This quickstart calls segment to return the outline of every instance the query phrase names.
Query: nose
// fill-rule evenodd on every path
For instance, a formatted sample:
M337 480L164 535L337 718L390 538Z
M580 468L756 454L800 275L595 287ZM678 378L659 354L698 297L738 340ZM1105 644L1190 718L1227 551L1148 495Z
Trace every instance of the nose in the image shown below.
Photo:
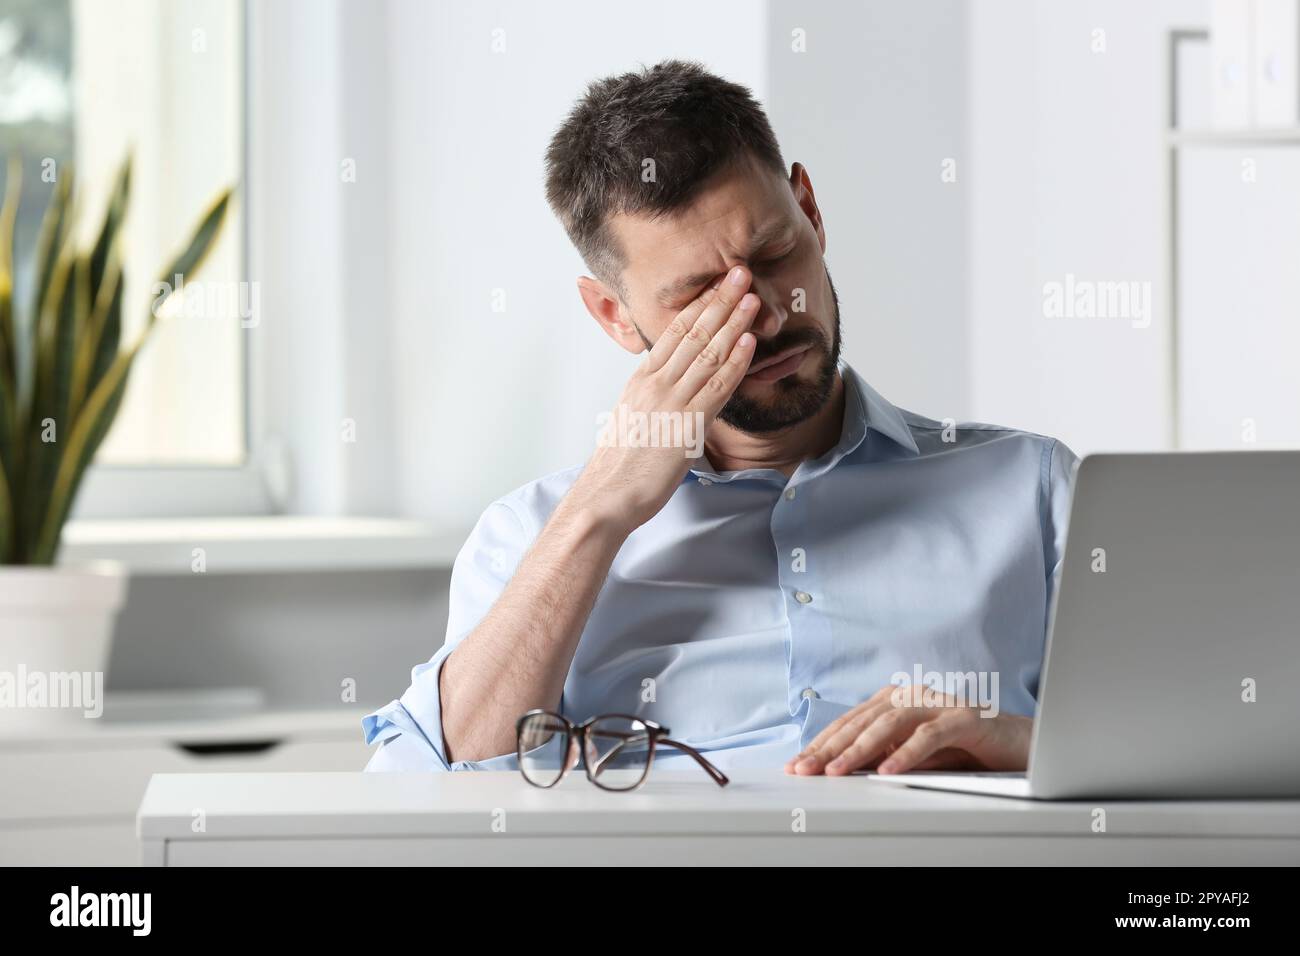
M749 289L760 297L761 307L751 327L751 331L760 338L771 338L780 332L789 316L787 304L782 294L771 281L761 280L756 275Z

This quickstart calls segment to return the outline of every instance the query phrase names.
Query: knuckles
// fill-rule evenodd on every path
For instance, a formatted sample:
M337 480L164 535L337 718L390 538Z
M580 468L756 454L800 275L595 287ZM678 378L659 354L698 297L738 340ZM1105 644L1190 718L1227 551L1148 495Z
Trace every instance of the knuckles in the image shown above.
M711 344L703 349L696 358L696 361L700 367L711 367L716 366L721 362L721 357L715 347Z
M940 736L944 728L940 726L939 721L936 719L924 723L914 731L914 735L923 740L933 740Z
M885 730L894 730L903 722L903 716L900 710L895 709L888 711L877 718L877 724Z

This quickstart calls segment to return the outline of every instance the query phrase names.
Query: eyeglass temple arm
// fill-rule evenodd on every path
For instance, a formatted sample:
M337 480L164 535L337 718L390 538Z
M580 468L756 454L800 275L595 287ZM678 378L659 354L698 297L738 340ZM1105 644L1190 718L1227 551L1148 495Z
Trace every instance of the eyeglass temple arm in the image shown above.
M613 738L619 741L606 753L599 757L593 770L597 774L608 761L617 755L630 743L643 743L648 739L646 734L640 732L626 733L602 730L598 735L603 738Z
M729 778L719 769L713 765L695 749L681 742L665 737L658 737L657 743L678 749L690 755L714 780L720 786L726 786L729 782Z
M673 740L665 736L656 737L656 743L676 748L692 756L719 786L726 786L729 782L729 778L693 748L681 742ZM645 738L640 734L622 734L610 732L602 732L602 736L620 738L620 742L598 760L595 772L599 773L600 768L611 758L621 751L628 742Z
M614 731L601 731L599 735L603 738L613 738L619 741L606 753L598 757L595 765L592 769L595 773L599 773L606 763L623 751L625 747L632 743L645 743L648 739L647 735L642 732L621 733ZM658 740L664 740L661 736Z

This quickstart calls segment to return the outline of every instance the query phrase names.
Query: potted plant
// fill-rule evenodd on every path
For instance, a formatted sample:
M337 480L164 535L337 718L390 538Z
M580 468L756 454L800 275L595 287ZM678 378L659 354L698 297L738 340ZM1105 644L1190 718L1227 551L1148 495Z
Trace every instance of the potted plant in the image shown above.
M101 228L88 249L77 242L70 172L64 172L56 183L38 238L30 308L21 317L14 308L13 229L21 193L21 164L11 159L0 220L0 728L60 713L80 716L102 705L102 687L114 622L127 588L124 568L112 562L56 567L61 533L82 480L120 407L133 361L149 337L176 276L187 277L200 268L220 232L232 192L225 189L203 215L185 247L162 273L166 291L153 299L145 325L135 340L122 346L124 267L120 234L130 197L132 167L128 158L115 178Z

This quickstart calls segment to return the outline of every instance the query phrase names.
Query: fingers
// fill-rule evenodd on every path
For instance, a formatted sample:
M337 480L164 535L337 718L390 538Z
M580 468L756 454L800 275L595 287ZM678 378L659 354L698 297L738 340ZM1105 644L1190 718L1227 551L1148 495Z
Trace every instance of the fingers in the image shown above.
M675 349L662 366L663 373L672 381L680 380L695 359L710 343L718 331L732 315L747 291L751 280L751 273L743 267L737 265L724 277L715 294L678 342ZM725 360L725 355L719 358L719 363Z
M790 771L799 774L816 774L822 772L826 764L850 745L870 723L888 708L877 701L869 700L838 718L821 731L805 749L790 762Z
M730 317L707 345L698 354L682 376L678 384L680 395L692 397L700 393L712 377L722 370L725 362L734 356L733 351L743 333L748 331L759 311L760 298L752 293L745 293ZM724 401L738 385L748 368L752 355L750 351L746 356L738 376L727 375L717 384L719 388L726 385Z
M802 772L807 773L819 773L824 764L840 751L828 752L827 745L843 728L852 724L859 732L864 725L891 706L897 706L893 696L898 686L891 684L882 688L865 701L830 722L813 740L809 745L784 765L787 773L795 773L797 766L807 758L823 754L822 758L809 761Z
M816 751L837 732L847 725L857 720L864 711L871 705L869 701L850 710L833 720L819 733L807 747L788 762L786 767L790 768L804 757Z
M923 710L909 709L891 709L867 726L852 743L825 765L825 773L832 775L847 773L860 768L883 754L888 744L898 744L921 731L932 715Z
M756 339L752 332L742 332L728 359L717 372L707 379L698 393L691 399L690 407L710 419L718 414L742 381L752 361L756 346Z
M905 742L878 765L878 771L883 774L890 773L902 773L916 768L939 751L952 743L958 732L957 721L936 719L927 722L918 727Z
M674 318L653 345L647 357L645 367L647 371L653 372L661 369L707 306L715 297L717 293L715 289L709 288L704 291Z

